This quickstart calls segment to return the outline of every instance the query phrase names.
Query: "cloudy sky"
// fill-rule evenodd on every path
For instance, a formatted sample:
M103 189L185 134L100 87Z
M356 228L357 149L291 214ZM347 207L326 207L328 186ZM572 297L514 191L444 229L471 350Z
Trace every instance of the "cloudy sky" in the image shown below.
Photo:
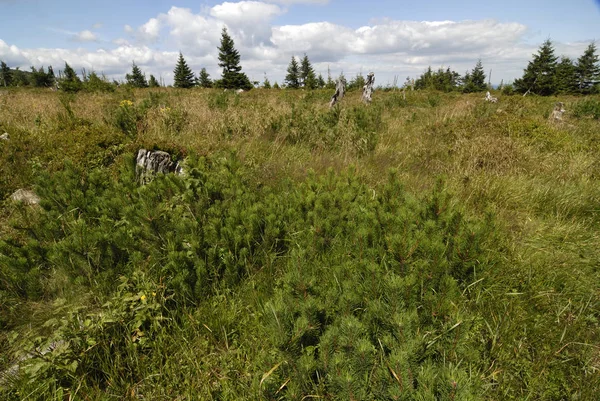
M407 76L416 77L430 65L434 68L449 66L462 74L473 67L477 59L481 59L487 71L492 70L492 83L507 82L521 75L532 55L546 38L553 39L558 54L578 58L590 42L600 38L600 0L505 0L490 2L483 0L450 1L446 0L278 0L244 1L185 0L181 1L116 0L0 0L0 58L12 67L49 66L60 70L66 61L78 70L82 68L104 73L111 78L122 79L134 60L147 75L153 74L170 84L179 50L196 73L205 66L213 79L219 77L217 53L222 26L228 27L241 54L243 69L252 80L263 80L265 73L271 81L281 82L292 55L308 54L317 72L327 76L328 67L334 76L342 72L349 78L359 73L375 72L378 85L392 83L396 75L401 85Z

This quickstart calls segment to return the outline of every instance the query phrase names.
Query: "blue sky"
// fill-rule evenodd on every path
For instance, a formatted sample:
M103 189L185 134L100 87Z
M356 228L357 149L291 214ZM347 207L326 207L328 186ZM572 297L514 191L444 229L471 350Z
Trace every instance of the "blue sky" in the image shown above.
M385 84L398 75L401 84L407 76L417 77L429 64L434 68L448 66L462 73L473 66L480 57L487 70L493 69L492 82L509 81L520 75L527 62L544 39L550 38L554 41L557 53L577 58L591 41L600 38L600 0L543 1L511 0L492 2L470 0L458 2L447 1L339 0L192 1L146 1L0 0L0 59L15 67L50 65L59 68L67 61L77 68L93 69L121 80L134 60L145 72L157 75L170 82L177 54L181 50L194 71L205 66L214 78L220 76L216 56L221 27L227 26L242 55L242 66L252 79L262 80L265 72L272 81L281 81L291 56L308 54L318 72L326 74L328 67L334 76L343 71L347 76L374 70L379 83Z

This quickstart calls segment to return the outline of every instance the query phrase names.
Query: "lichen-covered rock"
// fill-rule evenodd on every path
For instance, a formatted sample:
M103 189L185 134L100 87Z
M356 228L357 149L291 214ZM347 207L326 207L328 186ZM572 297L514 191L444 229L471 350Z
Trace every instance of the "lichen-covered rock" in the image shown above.
M27 205L36 205L40 203L40 199L33 191L25 189L20 189L11 194L11 199L16 202L21 202Z
M139 149L136 159L136 176L140 183L144 184L150 181L155 174L160 173L164 174L171 173L181 174L183 170L179 162L173 161L171 156L169 153L162 151L151 151L144 149Z

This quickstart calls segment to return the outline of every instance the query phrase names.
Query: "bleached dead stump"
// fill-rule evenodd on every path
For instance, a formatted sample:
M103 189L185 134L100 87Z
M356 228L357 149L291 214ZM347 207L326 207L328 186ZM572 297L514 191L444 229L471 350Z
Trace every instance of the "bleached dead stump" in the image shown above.
M24 189L19 189L11 195L11 199L16 202L19 202L29 206L36 205L40 203L40 198L32 190Z
M139 149L136 159L136 178L142 185L147 183L152 180L153 176L159 173L165 174L170 173L182 174L183 170L179 162L173 162L169 153L162 151L151 151L144 149Z
M564 104L561 102L557 102L549 118L551 122L556 122L554 123L562 122L563 120L563 114L565 113Z
M498 101L499 100L495 97L491 96L490 92L488 91L486 94L485 101L493 103L497 103Z
M372 72L368 74L366 79L366 83L363 88L362 101L366 103L370 103L372 100L372 96L374 89L374 84L375 82L374 73Z
M330 103L330 108L342 100L345 94L345 83L343 79L339 78L338 79L336 85L336 91L332 97Z

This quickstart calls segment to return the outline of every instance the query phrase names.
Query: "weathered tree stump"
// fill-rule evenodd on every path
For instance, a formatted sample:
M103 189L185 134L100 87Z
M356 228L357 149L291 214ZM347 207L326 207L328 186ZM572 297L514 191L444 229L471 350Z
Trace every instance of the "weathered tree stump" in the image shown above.
M153 176L159 173L166 174L171 173L182 174L183 170L179 162L173 161L169 153L162 151L151 151L144 149L139 149L136 159L136 177L142 186L152 180Z
M340 77L337 81L336 86L336 91L332 97L330 103L330 108L342 100L345 94L345 84L344 80Z
M497 103L498 101L499 100L495 97L491 96L490 92L488 91L486 94L485 101L493 103Z
M561 102L557 102L549 118L551 122L562 122L563 120L563 114L565 113L564 104Z
M25 189L19 189L11 195L11 199L16 202L20 202L26 205L36 205L40 203L40 199L33 191Z
M366 83L363 88L362 101L366 103L370 103L372 100L372 95L374 90L374 86L375 80L373 71L367 75Z

